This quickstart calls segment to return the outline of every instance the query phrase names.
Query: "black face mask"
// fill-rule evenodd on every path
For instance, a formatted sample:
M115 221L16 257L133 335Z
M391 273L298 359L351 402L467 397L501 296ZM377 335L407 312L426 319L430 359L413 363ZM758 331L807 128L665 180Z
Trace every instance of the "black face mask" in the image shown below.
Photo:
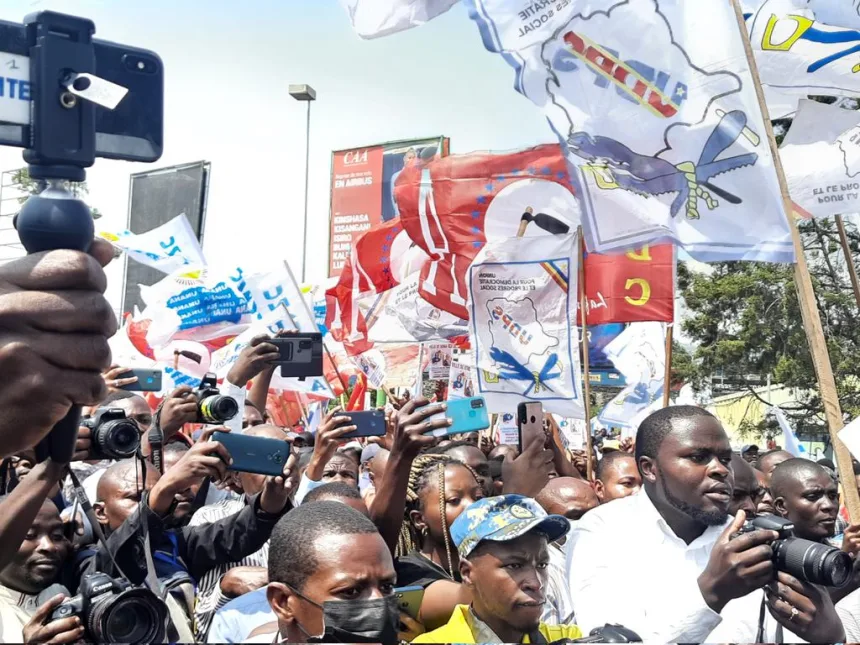
M298 597L323 610L324 633L318 636L311 635L296 621L297 626L307 637L308 643L380 643L384 645L398 644L399 608L396 595L392 595L377 599L340 601L326 601L321 605L309 599L301 593L291 589Z

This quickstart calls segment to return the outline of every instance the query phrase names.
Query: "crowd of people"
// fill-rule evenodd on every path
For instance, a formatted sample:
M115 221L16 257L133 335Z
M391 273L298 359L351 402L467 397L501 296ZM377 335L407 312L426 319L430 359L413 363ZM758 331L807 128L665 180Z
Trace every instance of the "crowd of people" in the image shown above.
M277 349L261 336L244 349L220 389L236 400L240 413L223 428L198 425L198 402L189 388L176 388L153 410L144 397L121 389L134 382L122 366L111 365L107 339L117 325L103 294L110 249L97 241L89 255L65 250L38 254L0 267L0 487L0 641L36 643L119 642L283 642L548 643L579 639L599 629L596 638L653 642L841 642L860 639L860 525L852 525L843 507L833 463L798 459L783 451L733 450L719 420L702 408L674 405L644 419L633 441L603 443L589 482L588 456L566 452L549 415L542 435L522 446L494 444L481 435L433 437L431 431L450 427L444 402L406 396L387 402L385 436L373 442L344 439L355 428L349 416L330 409L314 434L272 424L265 405ZM85 403L84 418L119 409L140 434L140 448L128 458L108 458L88 423L81 424L71 461L61 463L38 448L74 403ZM284 441L290 457L279 477L232 470L233 457L222 442L209 440L215 430ZM798 543L818 560L798 564L785 555Z

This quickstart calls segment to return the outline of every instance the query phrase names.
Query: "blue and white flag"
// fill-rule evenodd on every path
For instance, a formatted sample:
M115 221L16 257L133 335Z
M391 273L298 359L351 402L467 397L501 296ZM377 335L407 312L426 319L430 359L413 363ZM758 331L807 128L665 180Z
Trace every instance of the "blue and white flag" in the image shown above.
M488 242L476 257L469 270L470 314L470 338L477 369L477 394L485 397L490 413L512 412L521 401L540 401L546 411L573 418L584 418L575 316L577 288L578 255L573 234L552 236L509 238Z
M737 20L731 3L724 0L623 0L565 1L465 0L488 49L501 54L515 69L515 88L541 108L563 145L573 176L578 178L590 251L610 251L670 238L682 246L694 257L705 261L744 260L791 262L794 256L790 230Z
M772 407L770 411L773 413L783 433L783 443L784 449L795 457L808 459L809 455L806 449L800 442L794 431L791 427L783 411L777 407Z
M666 359L664 325L656 322L643 322L630 324L620 335L607 345L605 352L615 367L625 378L627 385L616 397L605 406L598 419L604 426L627 428L633 426L634 421L641 420L643 412L650 410L662 400L665 382L665 363Z
M425 23L446 12L460 0L340 0L348 13L354 29L362 38L371 39L403 31Z
M168 222L145 233L137 234L127 230L116 232L101 231L97 236L110 242L113 246L126 252L129 257L141 263L168 274L182 267L201 267L207 265L201 247L184 213L182 213Z
M847 27L841 22L829 23L821 19L821 10L816 14L805 7L807 3L797 0L767 0L748 21L750 36L762 82L765 87L784 94L793 94L799 97L810 95L822 95L844 97L860 96L860 28Z

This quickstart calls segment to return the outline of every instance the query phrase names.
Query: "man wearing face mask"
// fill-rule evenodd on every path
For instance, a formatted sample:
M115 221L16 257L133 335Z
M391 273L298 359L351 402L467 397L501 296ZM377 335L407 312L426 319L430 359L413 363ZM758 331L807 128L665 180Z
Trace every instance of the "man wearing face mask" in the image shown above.
M282 642L377 643L392 645L398 641L399 611L395 589L396 573L389 549L374 525L367 517L338 501L318 501L301 506L280 519L272 534L268 572L270 581L267 593L269 603L278 620L276 628L245 641L264 643Z

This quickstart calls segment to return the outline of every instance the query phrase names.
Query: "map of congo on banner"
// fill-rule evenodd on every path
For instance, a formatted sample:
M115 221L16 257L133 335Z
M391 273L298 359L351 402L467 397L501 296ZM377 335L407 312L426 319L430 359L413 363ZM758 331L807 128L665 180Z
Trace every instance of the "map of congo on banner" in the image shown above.
M473 263L469 272L469 289L471 300L470 336L478 374L476 395L484 395L491 413L513 412L520 401L540 401L548 412L581 419L584 415L581 390L581 376L575 326L575 308L578 265L574 234L532 238L513 238L487 243Z
M860 210L860 112L809 100L802 100L797 114L781 146L780 153L791 197L796 204L815 217L828 217Z
M128 256L143 264L168 273L186 265L205 266L206 261L199 243L184 213L182 213L168 222L145 233L137 234L127 230L116 232L98 232L98 237L109 241L113 246L126 252Z
M860 92L860 70L857 53L860 48L860 30L845 27L841 22L823 24L819 15L808 10L806 3L799 0L767 0L748 21L751 40L763 85L785 93L856 97Z
M540 107L558 136L578 186L589 249L599 252L628 248L661 239L673 239L692 256L703 261L742 260L793 262L791 235L740 31L732 4L726 0L605 0L598 2L524 2L513 0L464 0L488 50L502 54L515 69L515 88Z

